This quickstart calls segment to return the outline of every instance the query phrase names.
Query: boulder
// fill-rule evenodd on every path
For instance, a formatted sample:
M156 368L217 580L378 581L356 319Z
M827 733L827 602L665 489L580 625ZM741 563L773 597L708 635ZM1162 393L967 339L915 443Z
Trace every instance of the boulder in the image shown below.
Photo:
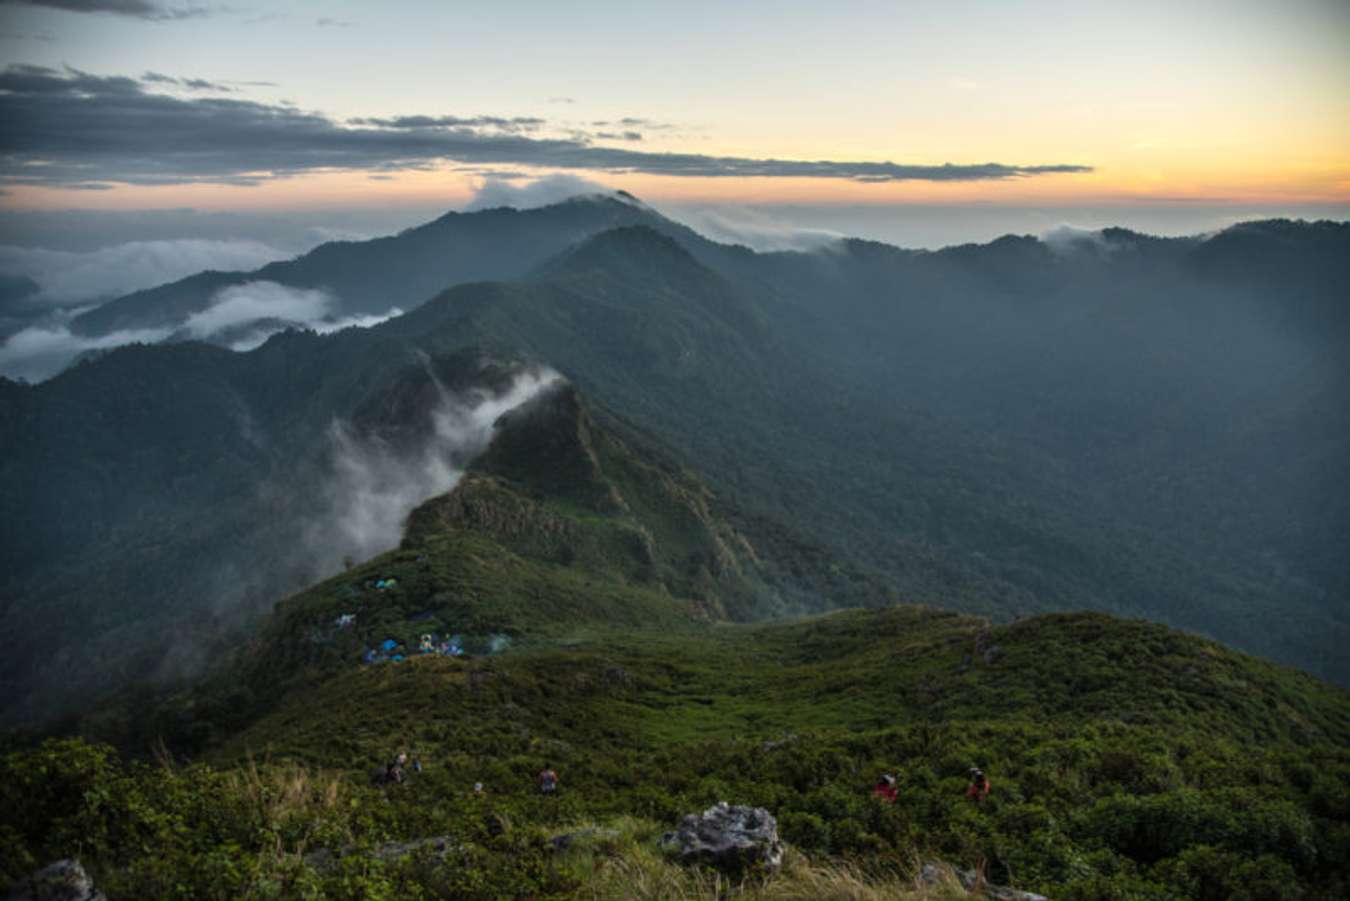
M775 818L765 809L739 805L732 806L723 801L699 814L686 815L676 831L664 834L662 846L683 863L708 865L730 874L742 874L752 870L767 871L777 870L781 866L784 849L779 837Z
M92 881L77 859L62 859L18 882L11 885L5 897L6 901L106 901L106 896L95 888Z

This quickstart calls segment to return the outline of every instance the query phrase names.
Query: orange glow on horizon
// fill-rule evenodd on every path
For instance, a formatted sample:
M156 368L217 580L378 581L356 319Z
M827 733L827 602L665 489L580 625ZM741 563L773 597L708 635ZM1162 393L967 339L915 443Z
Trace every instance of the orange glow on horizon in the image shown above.
M1222 169L1183 161L1139 160L1130 165L1101 166L1089 173L1039 175L975 181L908 181L868 183L836 179L745 177L714 178L580 171L567 172L655 203L848 206L925 205L1041 205L1060 206L1181 202L1334 204L1350 202L1350 162L1339 159L1307 159L1264 172L1244 159L1232 158ZM377 174L358 171L331 171L268 180L254 186L191 184L155 186L117 185L105 190L80 190L25 186L12 187L0 201L0 207L13 210L197 208L207 210L270 210L335 208L462 207L472 199L483 176L449 168ZM553 174L555 169L528 172L533 178Z

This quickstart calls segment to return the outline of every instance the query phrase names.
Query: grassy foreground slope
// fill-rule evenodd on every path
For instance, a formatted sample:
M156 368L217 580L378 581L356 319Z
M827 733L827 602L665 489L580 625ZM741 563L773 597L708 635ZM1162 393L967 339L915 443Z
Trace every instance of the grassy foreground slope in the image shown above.
M566 389L544 397L503 424L497 443L456 489L415 512L403 546L281 603L253 644L204 685L154 709L112 708L85 728L135 746L166 742L157 765L125 761L109 748L74 739L10 751L0 763L0 877L15 877L60 856L79 854L111 897L715 897L943 897L957 890L914 886L919 861L936 858L1057 898L1343 898L1350 884L1350 704L1345 693L1309 676L1155 624L1094 614L1055 614L994 627L984 619L910 605L781 622L734 625L721 617L748 595L774 592L775 570L725 521L698 482L611 435ZM662 860L656 839L681 816L721 800L767 806L795 853L784 873L735 887L722 878L682 870ZM413 649L421 632L458 636L470 655L362 664L362 654L387 639ZM371 787L367 774L402 749L425 765L402 786ZM385 843L448 835L449 849L379 856ZM980 807L962 797L971 764L990 773L994 793ZM869 785L884 771L901 777L897 804L871 799ZM562 775L558 797L536 795L532 776L547 764ZM565 852L551 838L580 833Z
M918 861L939 858L1054 897L1340 897L1350 865L1350 706L1339 689L1163 627L1093 614L1041 617L989 630L981 620L905 606L773 625L722 625L665 614L658 627L578 625L523 636L512 651L463 659L429 657L362 667L352 656L307 666L326 675L295 683L266 713L186 767L129 765L79 741L7 755L0 805L7 840L6 876L76 849L116 896L283 897L624 897L639 883L668 898L712 893L710 881L662 863L656 837L684 814L724 799L768 807L799 856L789 871L754 889L770 897L849 865L882 897L906 897ZM456 854L382 862L369 854L384 842L441 835L463 845ZM365 774L402 748L419 756L425 768L400 787L368 788ZM961 797L971 763L990 773L995 791L982 807ZM390 593L367 610L394 634L406 626L398 598ZM891 806L869 798L869 785L881 771L900 775L900 801ZM534 794L532 775L547 763L560 771L564 791L554 799ZM351 850L337 871L318 868L303 856L319 847ZM567 855L551 851L550 837L592 828ZM523 565L536 575L553 568L558 599L570 597L565 567ZM980 640L1003 651L993 663L962 661ZM638 591L629 610L659 612L662 604ZM439 551L475 555L483 546L449 540ZM613 585L590 585L600 603L618 599ZM368 576L397 564L391 556L357 575ZM487 798L471 795L473 782L485 783Z

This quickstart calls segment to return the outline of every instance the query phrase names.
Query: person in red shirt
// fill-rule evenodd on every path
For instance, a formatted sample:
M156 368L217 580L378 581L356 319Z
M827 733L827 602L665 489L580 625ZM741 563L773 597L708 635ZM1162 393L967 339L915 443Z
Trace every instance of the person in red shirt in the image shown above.
M966 792L966 797L973 799L978 803L983 803L990 791L990 784L986 775L979 768L971 767L971 783Z
M895 803L898 794L896 781L895 777L889 774L885 774L878 779L871 795L889 803Z
M559 781L558 774L550 765L546 765L542 771L538 774L537 779L541 793L547 795L551 795L557 792Z

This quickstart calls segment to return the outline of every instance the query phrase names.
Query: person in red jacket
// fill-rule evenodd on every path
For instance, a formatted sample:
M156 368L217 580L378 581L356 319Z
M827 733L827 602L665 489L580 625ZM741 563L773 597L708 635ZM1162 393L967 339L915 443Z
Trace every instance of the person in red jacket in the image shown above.
M989 794L990 784L986 775L979 768L971 767L971 783L966 792L966 796L982 804Z
M873 789L872 795L888 803L894 803L898 797L896 778L889 774L884 774L878 780Z

